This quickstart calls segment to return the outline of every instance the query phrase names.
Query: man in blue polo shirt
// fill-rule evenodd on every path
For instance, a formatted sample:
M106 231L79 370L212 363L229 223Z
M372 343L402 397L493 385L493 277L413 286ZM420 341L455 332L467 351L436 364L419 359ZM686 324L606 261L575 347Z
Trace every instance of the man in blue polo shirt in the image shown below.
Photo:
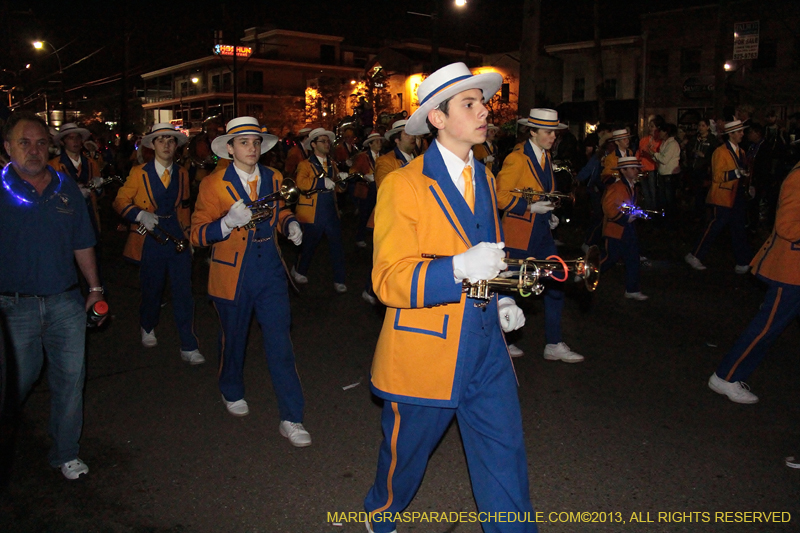
M4 146L12 161L0 172L0 266L0 311L7 324L18 375L18 398L21 404L40 375L46 352L48 363L48 380L51 396L49 433L54 441L49 457L50 464L71 481L88 472L88 467L78 457L83 418L83 390L85 375L85 339L86 311L103 297L103 289L99 282L94 252L95 238L83 198L75 182L47 165L49 139L47 126L41 118L30 112L17 112L10 117L3 128ZM85 303L79 291L76 263L90 287Z

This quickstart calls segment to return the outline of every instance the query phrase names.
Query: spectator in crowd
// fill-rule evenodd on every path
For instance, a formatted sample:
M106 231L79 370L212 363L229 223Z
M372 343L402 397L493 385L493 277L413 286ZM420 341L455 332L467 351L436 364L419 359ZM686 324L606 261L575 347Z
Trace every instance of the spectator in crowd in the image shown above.
M694 199L694 215L697 220L701 220L705 211L705 200L711 179L710 173L711 165L711 157L717 145L717 138L710 132L711 120L702 117L697 124L697 133L689 143L687 149L687 165L689 170L690 184Z

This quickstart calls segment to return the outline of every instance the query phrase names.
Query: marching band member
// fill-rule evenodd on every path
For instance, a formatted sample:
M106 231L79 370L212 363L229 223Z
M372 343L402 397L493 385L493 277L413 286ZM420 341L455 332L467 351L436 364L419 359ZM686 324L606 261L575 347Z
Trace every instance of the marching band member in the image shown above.
M475 158L481 161L496 176L500 168L499 153L497 144L495 142L496 133L500 128L491 123L487 124L487 137L485 143L473 146L473 151Z
M142 294L140 309L141 343L146 347L156 347L157 341L154 330L159 321L163 293L167 277L169 277L175 322L178 328L181 343L180 354L183 360L193 365L206 362L199 350L198 341L193 331L194 305L191 287L191 269L192 259L190 251L181 248L167 236L171 236L181 242L188 237L190 221L190 185L187 171L173 160L177 149L187 143L189 139L169 123L153 124L149 133L143 137L141 144L155 151L155 159L143 165L133 167L125 183L120 189L113 204L114 209L132 226L124 249L124 258L140 265L140 283ZM136 230L141 225L153 235L141 234ZM155 236L168 242L161 245Z
M376 202L377 194L377 188L375 184L375 169L376 161L380 156L382 144L382 136L373 130L363 142L364 151L357 154L350 169L350 174L359 173L366 178L367 182L360 181L355 184L353 193L358 209L358 222L356 234L356 246L363 248L367 247L366 238L367 226Z
M197 246L212 246L208 291L220 320L219 348L220 352L219 386L226 409L234 416L244 416L250 413L244 396L243 369L246 345L251 318L254 314L261 328L266 357L278 403L280 417L279 432L297 447L310 446L311 438L303 426L304 397L296 367L290 335L290 311L286 271L277 242L276 230L285 235L297 246L302 242L302 232L299 224L281 199L275 202L271 216L254 227L246 227L254 215L244 202L250 202L279 190L283 179L278 171L258 164L258 159L278 142L277 136L264 133L254 117L238 117L227 124L227 133L216 138L211 147L220 158L233 159L227 169L209 175L201 184L195 211L192 218L192 243Z
M338 172L335 161L329 156L334 133L317 127L308 135L311 151L309 158L298 165L296 176L297 187L304 191L314 189L323 191L308 198L301 195L296 207L296 218L303 225L304 241L296 267L292 267L291 273L296 283L303 284L308 282L307 274L316 248L323 236L327 236L330 253L330 258L333 268L335 292L342 293L347 291L345 280L346 274L339 213L336 202L334 178L343 179L349 175L345 172ZM326 177L318 178L321 174Z
M418 136L408 134L405 130L407 119L403 119L394 122L391 129L383 135L393 149L379 158L376 162L375 175L377 188L380 188L381 183L390 172L400 168L414 159Z
M305 143L309 133L311 132L311 128L305 127L299 130L295 138L295 145L288 151L284 166L284 172L286 176L293 176L299 163L308 158L308 148Z
M703 233L692 251L685 256L685 261L696 270L706 270L702 262L708 253L711 245L725 226L729 224L734 256L736 261L735 272L739 274L746 274L750 268L751 252L747 241L746 222L747 192L746 187L739 187L739 180L746 175L745 153L739 145L743 137L745 127L739 119L726 123L723 133L728 135L728 139L713 152L711 165L712 171L712 183L706 201L712 208L712 215L708 221Z
M619 158L634 156L635 152L629 148L631 135L627 129L612 130L611 140L616 145L615 149L605 157L603 164L604 166L601 175L603 182L610 185L615 182L614 170L617 165Z
M86 201L95 235L99 240L100 232L100 223L97 199L98 194L87 187L90 183L98 187L102 182L99 166L96 161L82 154L84 143L91 136L91 132L72 123L68 123L63 125L53 137L53 142L57 145L61 145L62 151L59 156L50 160L49 164L57 171L68 175L74 179Z
M711 376L708 383L709 387L717 393L725 395L733 402L747 404L757 403L758 399L744 383L760 364L769 349L788 325L800 315L800 163L798 163L784 181L781 187L775 223L772 233L750 264L756 277L768 285L767 293L764 301L756 315Z
M529 493L526 455L515 375L502 333L523 326L525 317L512 298L492 299L482 308L462 292L462 280L490 280L504 269L502 231L494 198L493 176L472 155L471 147L485 140L487 111L482 103L499 89L503 78L494 72L472 76L465 64L456 62L433 73L418 87L420 106L405 126L407 135L424 134L429 128L435 137L427 152L402 168L389 174L380 188L375 213L375 243L373 281L378 295L388 307L372 365L372 392L384 400L382 415L383 436L375 481L365 500L368 532L385 533L395 530L394 516L410 504L421 482L430 456L454 417L458 418L477 507L482 512L533 512ZM535 523L503 524L503 531L536 532ZM485 531L500 531L495 523L483 523ZM438 258L422 257L428 251Z
M556 129L564 129L568 126L558 123L558 116L555 110L538 108L531 110L528 120L529 133L530 137L521 150L514 151L506 157L502 169L497 178L497 200L499 208L504 211L503 224L508 257L518 259L532 257L543 259L558 254L551 231L558 225L558 220L551 212L555 206L549 201L528 202L523 198L515 196L510 190L529 188L543 192L555 192L555 182L549 150L554 142ZM564 301L564 292L548 280L545 286L544 297L545 332L547 343L544 350L544 359L576 363L584 360L583 356L573 351L563 342L561 330L561 317Z
M635 156L624 156L619 158L617 164L610 170L619 171L620 177L617 181L608 186L602 202L605 219L603 229L605 244L604 250L601 256L601 273L607 271L622 257L625 267L625 281L626 285L625 298L641 301L649 298L640 291L640 260L637 235L635 230L634 221L637 215L624 212L623 205L636 206L636 198L635 185L641 164Z
M354 129L351 127L347 127L342 134L342 140L336 147L333 155L338 167L340 171L349 172L349 171L353 164L355 155L358 153L358 149L355 144L356 140Z

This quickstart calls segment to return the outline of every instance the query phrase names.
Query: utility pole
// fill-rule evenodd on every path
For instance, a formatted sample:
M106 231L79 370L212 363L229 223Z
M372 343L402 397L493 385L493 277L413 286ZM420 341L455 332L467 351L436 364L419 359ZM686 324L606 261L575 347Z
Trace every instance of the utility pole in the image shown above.
M539 58L540 42L541 0L525 0L523 11L523 18L522 39L520 45L520 74L518 108L518 115L527 117L531 108L536 107L536 72Z

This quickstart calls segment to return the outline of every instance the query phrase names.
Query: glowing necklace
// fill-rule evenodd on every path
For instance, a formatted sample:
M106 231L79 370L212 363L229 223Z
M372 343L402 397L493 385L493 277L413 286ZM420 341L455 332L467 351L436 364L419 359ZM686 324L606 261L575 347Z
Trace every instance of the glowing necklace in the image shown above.
M6 178L9 170L12 164L8 163L3 169L0 175L3 187L7 190L9 194L17 200L21 204L25 204L32 205L34 202L18 194L13 191L11 185ZM60 196L61 187L63 182L60 175L56 172L56 176L58 179L58 184L52 194L46 199L39 203L46 203L58 195ZM65 196L61 196L62 202L68 205L68 200Z

